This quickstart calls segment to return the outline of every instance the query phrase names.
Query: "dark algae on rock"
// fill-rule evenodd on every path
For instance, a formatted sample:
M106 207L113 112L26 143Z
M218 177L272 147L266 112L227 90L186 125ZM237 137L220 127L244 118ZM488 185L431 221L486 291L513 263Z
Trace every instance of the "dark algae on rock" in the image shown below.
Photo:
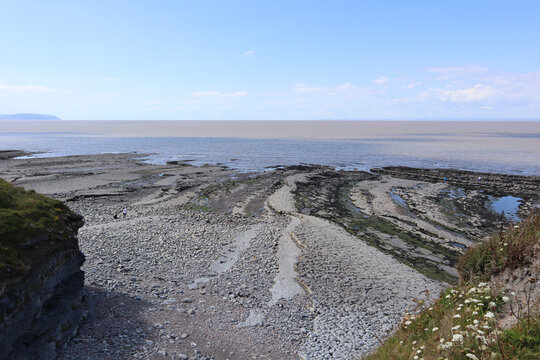
M306 181L298 183L295 193L296 206L299 212L327 219L343 227L346 231L432 279L453 283L459 278L455 266L460 255L470 246L484 239L492 231L502 224L513 220L495 212L490 204L501 196L515 196L519 201L514 213L527 214L538 200L540 181L539 177L481 173L444 169L417 169L402 167L375 169L370 173L350 171L337 171L323 167L313 167Z
M0 179L0 359L54 359L67 340L74 335L81 320L87 313L86 297L83 290L84 275L80 268L84 260L84 255L79 251L77 231L83 224L82 218L60 202L30 191L18 188Z

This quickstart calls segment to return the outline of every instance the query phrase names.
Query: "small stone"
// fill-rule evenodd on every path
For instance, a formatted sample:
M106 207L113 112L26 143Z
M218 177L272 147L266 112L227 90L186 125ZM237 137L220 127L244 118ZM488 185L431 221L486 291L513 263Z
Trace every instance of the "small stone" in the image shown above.
M183 339L187 338L189 335L190 334L184 333L180 335L180 338Z

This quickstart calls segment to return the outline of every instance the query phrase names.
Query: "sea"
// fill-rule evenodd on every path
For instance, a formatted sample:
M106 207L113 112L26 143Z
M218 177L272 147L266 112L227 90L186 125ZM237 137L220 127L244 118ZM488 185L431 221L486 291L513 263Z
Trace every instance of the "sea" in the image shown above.
M373 168L398 165L427 168L451 168L476 171L540 176L540 121L156 121L56 121L42 120L36 121L0 121L0 150L19 149L34 153L28 157L46 157L70 155L114 153L132 153L143 162L163 164L169 161L189 161L192 165L219 164L244 172L260 172L286 165L313 164L326 165L345 170L368 170Z

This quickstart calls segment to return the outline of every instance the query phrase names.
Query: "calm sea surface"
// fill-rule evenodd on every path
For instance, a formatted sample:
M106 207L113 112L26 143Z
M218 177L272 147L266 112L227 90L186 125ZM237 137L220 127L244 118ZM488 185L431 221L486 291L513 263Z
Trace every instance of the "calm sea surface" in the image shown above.
M191 160L195 165L220 163L244 171L259 171L276 166L306 163L329 165L341 169L364 169L392 165L401 165L432 168L436 167L519 174L540 175L540 122L450 122L314 121L207 121L203 122L189 121L0 121L0 150L19 149L41 153L36 156L47 156L106 153L111 152L132 152L140 154L153 154L144 158L147 162L162 163L168 160Z

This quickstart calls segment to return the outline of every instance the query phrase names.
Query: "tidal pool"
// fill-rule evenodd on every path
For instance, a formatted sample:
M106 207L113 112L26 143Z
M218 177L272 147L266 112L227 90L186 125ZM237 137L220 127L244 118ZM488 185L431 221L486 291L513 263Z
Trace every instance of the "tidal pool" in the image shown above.
M520 205L523 200L517 197L511 196L498 197L488 196L489 200L487 204L488 208L498 214L503 215L507 219L513 221L519 221L520 219L517 214Z

